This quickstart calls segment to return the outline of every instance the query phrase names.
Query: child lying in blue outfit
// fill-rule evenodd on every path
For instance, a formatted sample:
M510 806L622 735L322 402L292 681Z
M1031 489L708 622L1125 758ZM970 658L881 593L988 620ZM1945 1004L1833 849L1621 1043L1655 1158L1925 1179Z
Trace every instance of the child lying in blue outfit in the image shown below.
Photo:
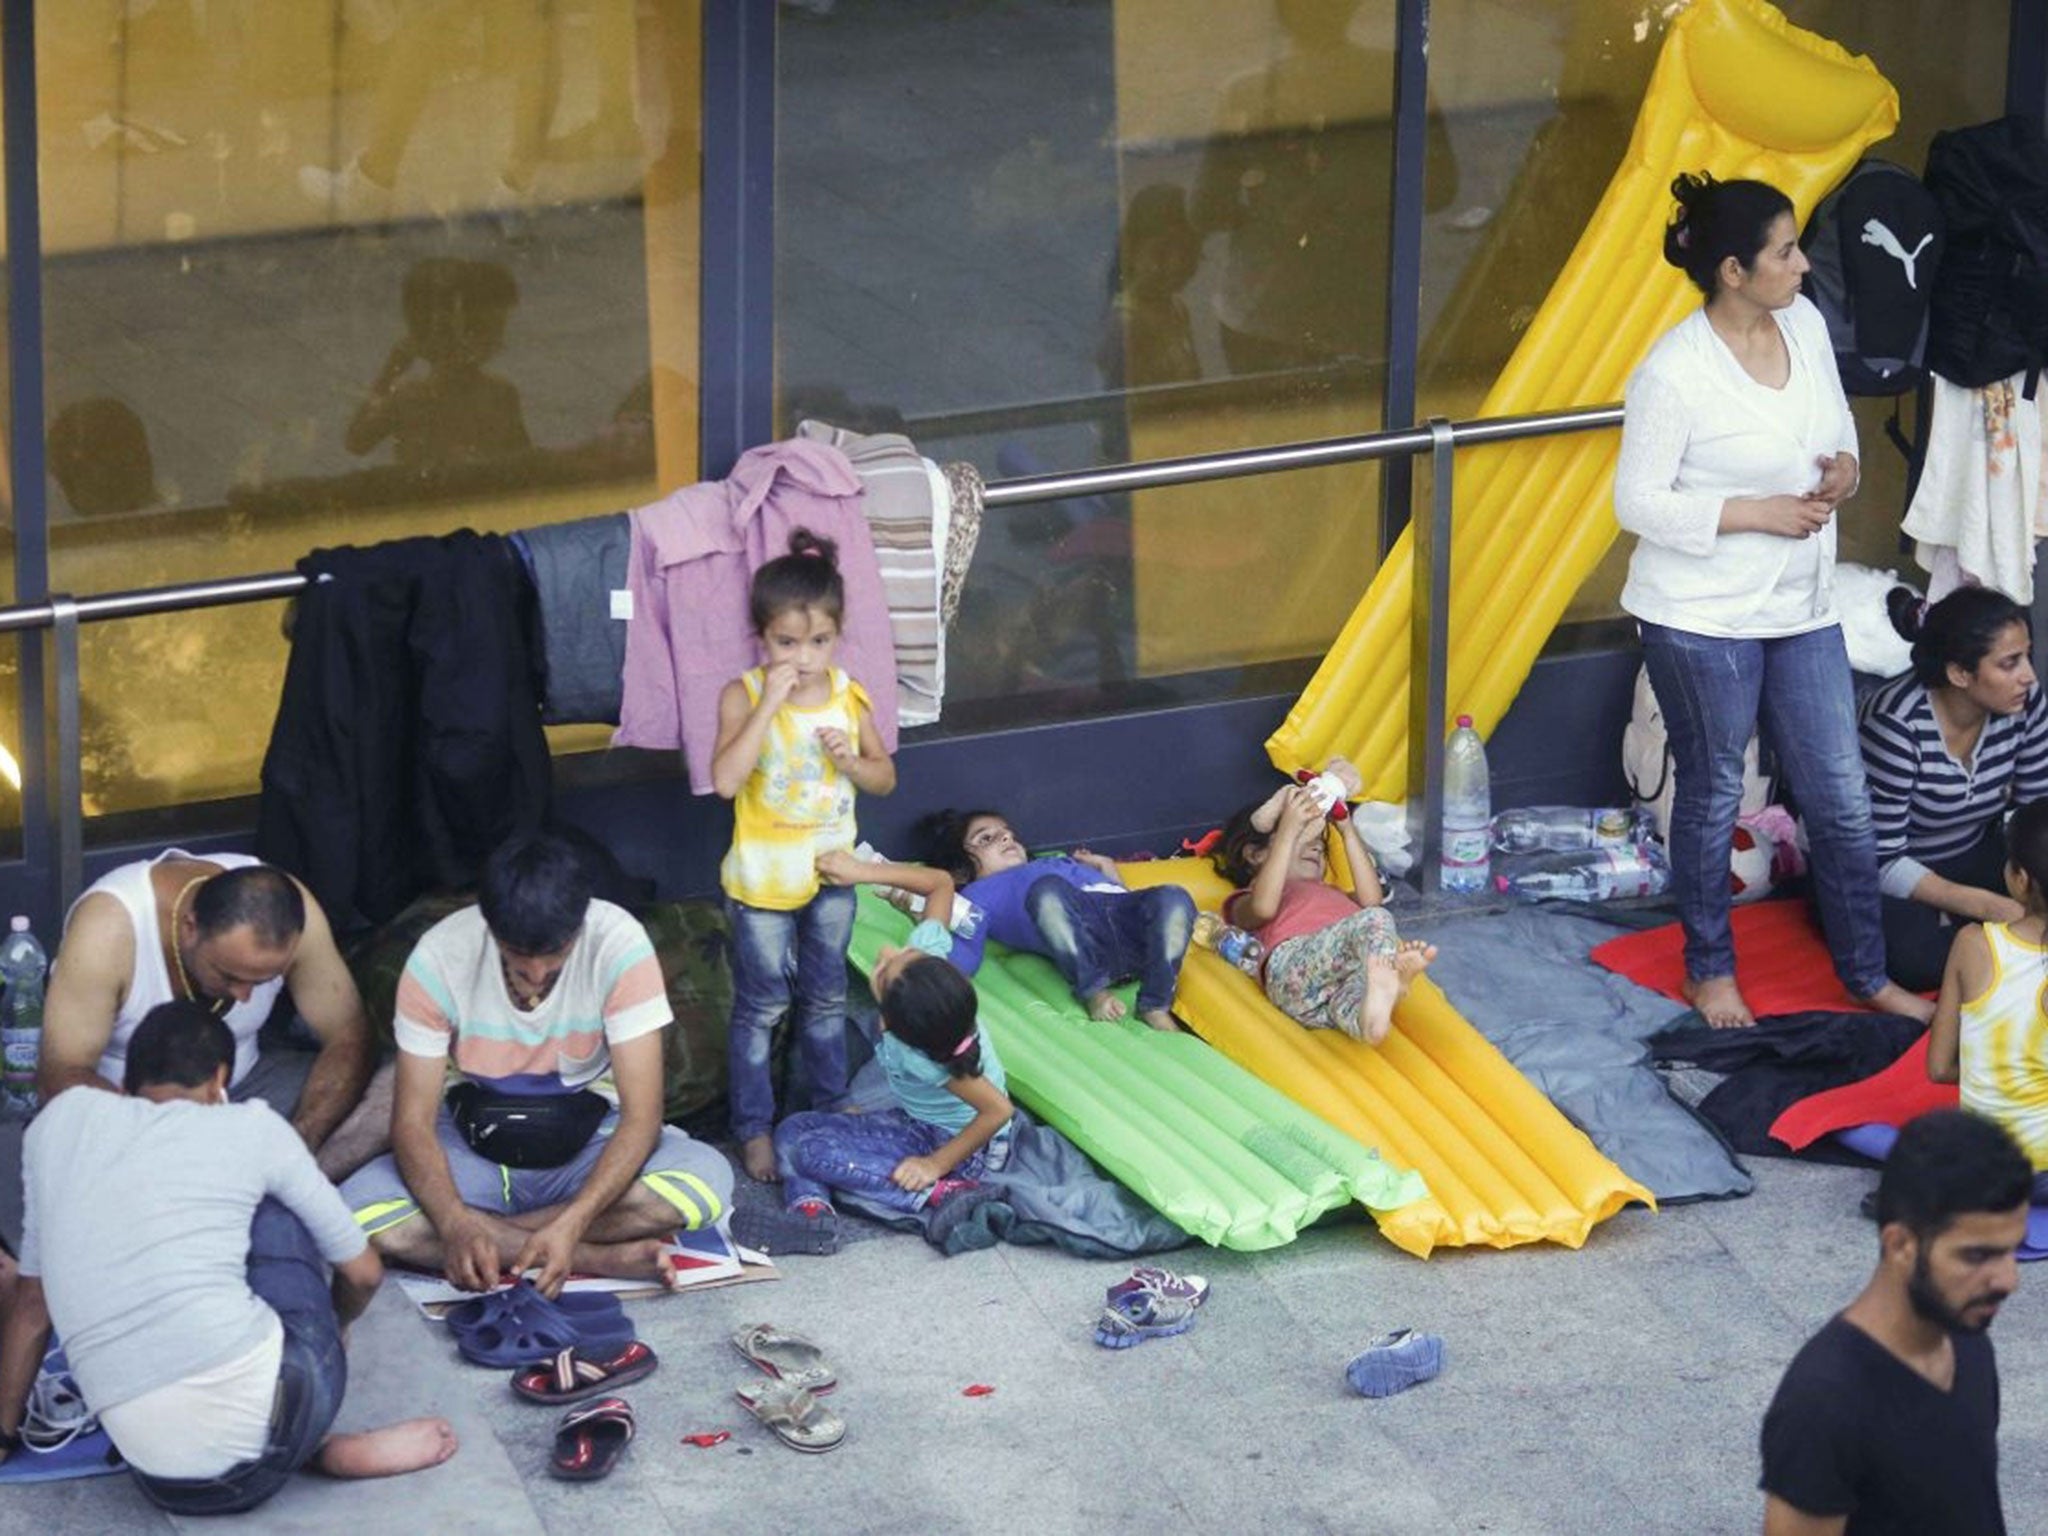
M1136 976L1138 1015L1152 1028L1170 1031L1179 1027L1170 1011L1197 910L1191 897L1177 886L1128 891L1109 858L1079 849L1068 855L1033 860L1004 817L994 811L941 811L924 818L916 829L925 863L949 873L963 897L986 914L977 934L956 944L952 959L968 975L979 967L983 941L990 938L1052 960L1093 1019L1114 1020L1125 1016L1124 1003L1108 990L1115 982Z

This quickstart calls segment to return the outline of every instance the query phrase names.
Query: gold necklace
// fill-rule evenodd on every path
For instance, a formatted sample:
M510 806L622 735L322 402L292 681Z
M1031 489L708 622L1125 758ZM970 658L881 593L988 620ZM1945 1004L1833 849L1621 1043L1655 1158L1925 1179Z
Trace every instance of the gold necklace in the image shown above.
M178 928L180 910L187 895L212 876L200 875L187 882L175 896L170 914L170 949L180 988L187 1000L197 1003L202 1001L188 975L182 957ZM203 1003L216 1017L225 1012L225 1000L208 999Z

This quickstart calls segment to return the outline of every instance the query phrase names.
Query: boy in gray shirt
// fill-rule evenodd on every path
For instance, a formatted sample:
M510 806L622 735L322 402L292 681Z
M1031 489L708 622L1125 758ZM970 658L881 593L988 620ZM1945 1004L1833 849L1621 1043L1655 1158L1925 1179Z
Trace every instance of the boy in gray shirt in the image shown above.
M347 1384L340 1329L360 1314L382 1279L382 1265L296 1132L267 1105L226 1100L235 1042L226 1025L197 1003L178 1001L152 1009L130 1041L124 1095L82 1085L57 1095L31 1125L24 1146L25 1223L19 1292L0 1339L0 1455L14 1451L24 1404L54 1321L81 1392L153 1502L177 1514L226 1513L254 1508L308 1462L338 1477L389 1475L437 1464L456 1448L446 1421L422 1418L360 1434L328 1434Z

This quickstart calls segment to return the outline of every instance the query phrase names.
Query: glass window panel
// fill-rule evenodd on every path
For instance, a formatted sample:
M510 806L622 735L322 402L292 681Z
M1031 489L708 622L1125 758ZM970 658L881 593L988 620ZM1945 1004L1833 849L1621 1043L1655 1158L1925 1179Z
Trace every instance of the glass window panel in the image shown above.
M626 508L695 477L700 67L699 0L334 0L275 7L156 5L84 0L38 10L52 585L78 594L288 568L312 548L471 528L504 531ZM89 626L84 633L85 704L102 743L86 754L87 799L100 814L252 792L286 655L276 604L183 618Z
M20 707L21 643L18 634L0 635L0 859L17 859L22 853L22 724ZM0 439L0 526L6 530L0 541L0 589L12 602L22 599L17 587L16 543L12 467L6 444L12 442L11 376L3 361L11 335L11 311L7 289L0 285L0 424L4 424L6 436ZM0 208L4 208L5 171L4 134L0 134ZM4 227L0 227L0 247L4 247Z
M813 416L860 428L905 430L932 459L971 459L991 478L1357 433L1380 427L1392 149L1393 6L1322 0L1246 5L1236 0L1097 0L1043 8L845 1L779 8L777 287L779 427ZM948 706L1029 695L1068 713L1109 706L1174 678L1310 656L1326 645L1376 567L1378 469L1358 467L990 512L948 655ZM1446 148L1433 163L1432 207L1454 196L1457 162Z
M1433 0L1430 72L1461 172L1456 205L1425 217L1420 391L1424 410L1461 418L1474 412L1552 284L1622 158L1669 17L1631 0ZM1870 57L1901 93L1901 128L1872 152L1919 172L1934 132L1995 117L2003 113L2008 6L2001 0L1872 5L1853 0L1783 0L1790 21ZM1904 512L1905 463L1881 431L1890 402L1855 401L1863 449L1864 489L1843 513L1841 558L1881 567L1899 567L1898 524ZM1565 623L1613 617L1631 545L1624 537L1580 589Z

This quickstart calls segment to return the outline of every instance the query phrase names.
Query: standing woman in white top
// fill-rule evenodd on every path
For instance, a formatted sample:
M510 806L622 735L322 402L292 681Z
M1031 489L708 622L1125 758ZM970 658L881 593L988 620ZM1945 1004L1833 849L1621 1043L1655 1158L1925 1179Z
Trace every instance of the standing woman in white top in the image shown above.
M1821 316L1799 293L1806 263L1789 199L1766 183L1698 175L1672 183L1678 206L1663 251L1705 294L1705 306L1662 336L1630 379L1615 490L1618 522L1638 538L1620 604L1638 619L1647 668L1669 731L1676 783L1669 839L1674 891L1686 937L1687 996L1711 1025L1740 1028L1755 1021L1737 986L1730 918L1729 857L1741 793L1744 750L1761 717L1808 826L1816 900L1836 971L1850 994L1880 1010L1926 1019L1931 1006L1887 978L1872 817L1859 750L1852 680L1834 604L1835 510L1858 486L1857 438Z

